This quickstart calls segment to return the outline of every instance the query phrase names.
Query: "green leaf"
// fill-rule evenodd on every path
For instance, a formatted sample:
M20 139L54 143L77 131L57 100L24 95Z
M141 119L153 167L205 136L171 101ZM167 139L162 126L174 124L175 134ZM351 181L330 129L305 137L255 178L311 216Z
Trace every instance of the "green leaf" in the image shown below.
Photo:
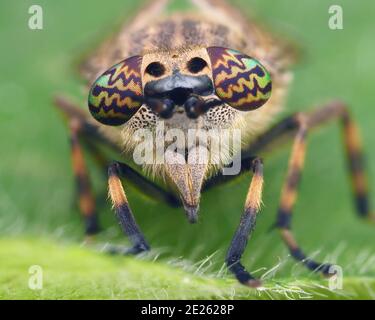
M0 243L0 258L2 262L0 272L0 298L15 299L271 299L374 299L375 283L373 279L359 278L350 278L344 279L342 290L329 291L327 280L315 281L306 279L290 280L265 281L263 288L259 289L248 288L237 283L234 279L220 278L208 275L199 276L191 272L184 271L178 267L146 257L132 257L112 256L75 245L63 245L45 240L16 239L6 240L2 239ZM29 268L34 265L41 266L43 275L43 288L39 290L32 290L28 286L30 276Z

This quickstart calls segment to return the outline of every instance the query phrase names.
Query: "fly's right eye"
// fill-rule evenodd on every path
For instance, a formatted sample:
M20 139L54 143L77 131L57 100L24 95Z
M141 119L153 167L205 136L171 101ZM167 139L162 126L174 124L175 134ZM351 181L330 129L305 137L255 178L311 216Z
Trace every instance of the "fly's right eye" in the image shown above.
M143 97L142 83L140 71L140 67L142 59L140 56L134 56L119 63L114 66L97 78L91 88L88 99L88 104L90 112L95 119L105 125L122 125L128 121L142 105Z

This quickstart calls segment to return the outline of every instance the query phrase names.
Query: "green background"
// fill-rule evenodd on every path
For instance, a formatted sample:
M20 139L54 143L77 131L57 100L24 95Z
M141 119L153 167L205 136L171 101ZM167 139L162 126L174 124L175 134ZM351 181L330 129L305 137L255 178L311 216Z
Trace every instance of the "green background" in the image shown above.
M258 296L236 284L222 267L224 255L239 220L250 177L246 174L230 184L218 187L202 195L199 224L190 225L182 211L150 200L131 187L127 189L129 199L140 226L155 251L144 259L108 257L91 249L77 248L83 240L83 227L78 210L74 205L74 188L66 126L51 102L55 94L64 93L85 107L86 92L75 68L79 60L110 34L121 21L130 17L138 7L135 1L38 1L44 12L44 30L34 31L28 28L28 8L36 2L3 0L0 4L0 36L1 42L0 79L0 125L1 145L0 176L0 298L139 298L148 297L153 288L166 294L153 297L184 298L237 297L251 298ZM339 98L349 103L353 115L360 126L369 166L369 183L375 186L375 137L372 133L375 101L373 90L375 75L374 43L373 39L375 3L368 1L334 1L344 8L344 29L333 31L328 28L328 10L330 3L326 1L268 0L238 0L233 2L246 12L298 44L302 52L301 61L294 68L295 76L286 107L280 118L297 110L305 110L333 98ZM375 229L357 218L353 209L339 126L333 124L309 136L309 149L293 226L297 237L304 249L318 260L336 263L343 268L345 278L363 282L366 289L360 289L355 297L373 298L375 290ZM296 264L289 256L277 233L268 231L274 221L290 148L287 146L265 157L265 174L264 205L243 259L244 264L259 277L263 275L272 283L270 291L280 280L287 284L306 279L326 286L327 282ZM98 238L98 243L113 242L128 244L121 232L106 200L106 183L101 173L91 164L95 190L99 197L100 217L104 230ZM33 264L43 264L54 276L40 293L27 288L28 267ZM194 286L187 290L177 286L182 283L181 268L195 279ZM140 269L143 277L156 280L148 285L139 280ZM116 274L122 275L124 286L120 287ZM183 1L177 1L172 8L184 7ZM277 265L273 272L267 272ZM128 284L133 290L127 291Z

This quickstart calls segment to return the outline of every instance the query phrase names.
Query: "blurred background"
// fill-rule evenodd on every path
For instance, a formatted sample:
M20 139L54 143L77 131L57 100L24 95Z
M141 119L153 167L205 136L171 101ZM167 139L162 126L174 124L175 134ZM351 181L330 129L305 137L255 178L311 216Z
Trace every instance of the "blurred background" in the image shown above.
M8 274L16 275L18 262L23 254L38 255L38 240L58 244L79 245L83 239L83 226L78 209L74 204L74 182L71 167L67 128L51 101L55 94L64 93L86 108L87 93L75 68L83 56L93 50L125 20L132 16L140 6L136 1L123 0L101 1L20 1L2 0L0 4L0 37L2 45L0 65L0 126L1 146L0 169L0 261L1 267L0 284L8 294L11 290ZM374 133L375 97L373 90L375 79L375 67L373 34L375 29L375 1L309 1L233 0L232 3L267 26L295 42L301 49L302 59L294 68L295 78L282 117L298 110L305 110L333 98L340 98L349 104L353 115L360 127L368 163L369 184L375 187L375 137ZM352 201L342 145L340 127L336 122L309 135L309 149L293 223L296 236L307 253L315 256L317 260L337 263L343 267L345 276L373 277L375 273L375 228L357 219ZM163 204L152 201L130 187L127 192L134 213L151 246L161 252L159 260L168 262L181 259L196 263L210 256L207 272L217 272L222 266L225 253L239 220L250 177L243 175L231 183L212 190L202 196L199 224L189 225L182 210L170 208ZM243 262L259 276L282 261L275 278L296 278L310 274L302 267L296 267L276 231L268 231L275 220L282 182L285 176L290 146L286 145L265 158L265 171L264 206L258 218L256 229L248 245ZM95 193L98 197L100 220L104 229L97 241L128 244L121 231L106 199L106 181L88 157ZM340 4L344 11L344 30L330 30L328 26L328 7L333 4ZM29 30L29 6L39 4L43 9L43 30ZM176 0L169 10L185 7L184 0Z

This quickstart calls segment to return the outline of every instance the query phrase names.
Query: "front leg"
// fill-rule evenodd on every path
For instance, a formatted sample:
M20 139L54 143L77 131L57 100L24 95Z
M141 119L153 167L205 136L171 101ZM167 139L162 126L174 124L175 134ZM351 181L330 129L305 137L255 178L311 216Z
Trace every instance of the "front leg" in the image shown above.
M120 178L121 168L119 163L115 162L109 166L108 171L108 177L109 195L111 199L118 219L120 224L123 231L129 238L133 246L129 249L121 253L128 254L137 254L144 251L148 251L150 248L138 226L133 215L131 210L122 184ZM115 248L111 251L114 253L118 253Z
M240 259L246 247L248 239L255 227L256 220L256 216L261 204L261 199L263 183L263 166L262 162L258 157L253 160L252 166L254 174L247 194L244 211L241 217L240 223L233 238L226 257L226 262L229 269L241 283L253 287L257 287L261 285L261 282L253 277L245 268L241 263Z

